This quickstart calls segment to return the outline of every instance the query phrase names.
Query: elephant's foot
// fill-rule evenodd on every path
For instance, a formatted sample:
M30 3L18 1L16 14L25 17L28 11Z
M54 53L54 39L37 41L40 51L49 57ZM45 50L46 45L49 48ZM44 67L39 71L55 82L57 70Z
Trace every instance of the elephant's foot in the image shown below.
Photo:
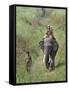
M54 65L53 67L49 67L48 70L51 71L55 70L55 69Z

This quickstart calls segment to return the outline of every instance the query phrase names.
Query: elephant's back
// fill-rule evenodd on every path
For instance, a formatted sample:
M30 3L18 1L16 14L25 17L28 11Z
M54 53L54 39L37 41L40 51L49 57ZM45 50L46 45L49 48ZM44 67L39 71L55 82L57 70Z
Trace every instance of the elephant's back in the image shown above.
M53 39L51 38L45 38L44 41L44 47L51 46L52 46Z

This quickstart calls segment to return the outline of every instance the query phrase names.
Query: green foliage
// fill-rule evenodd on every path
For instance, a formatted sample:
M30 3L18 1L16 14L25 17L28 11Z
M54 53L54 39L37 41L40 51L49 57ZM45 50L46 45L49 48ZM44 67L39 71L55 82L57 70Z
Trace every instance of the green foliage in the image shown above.
M52 9L52 10L47 8L45 12L47 14L43 17L42 18L40 14L42 14L40 8L33 8L21 7L17 7L16 10L16 82L19 83L24 83L39 82L56 81L62 81L60 80L64 81L66 78L65 79L66 73L66 66L65 51L66 51L65 46L66 48L65 43L65 31L66 33L65 28L65 10L59 9L61 10L57 9ZM55 70L51 72L47 71L44 65L42 59L43 61L43 53L39 47L39 41L43 38L44 34L45 33L47 28L46 28L48 24L53 26L54 30L54 34L59 44L59 48L56 58L55 62L56 66L56 69ZM32 69L30 73L29 74L26 70L26 67L27 55L25 51L29 50L27 51L29 51L32 57Z

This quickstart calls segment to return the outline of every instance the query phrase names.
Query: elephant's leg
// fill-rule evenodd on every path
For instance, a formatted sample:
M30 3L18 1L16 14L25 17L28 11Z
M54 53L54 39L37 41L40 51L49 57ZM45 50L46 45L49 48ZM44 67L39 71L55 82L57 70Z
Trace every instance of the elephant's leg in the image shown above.
M53 65L52 65L55 69L55 59L58 49L58 48L54 51L53 49L52 55L53 61Z
M58 49L57 45L56 46L53 46L51 53L50 53L49 62L50 62L50 66L52 69L55 69L55 56L56 56ZM56 48L55 47L56 47Z
M50 63L50 67L53 69L55 66L54 58L54 54L51 54L50 56L51 60Z
M49 55L48 52L45 56L45 65L48 70L49 67L48 63L49 59Z
M46 49L45 58L45 64L47 68L48 70L49 68L49 56L51 51L51 47L49 45Z
M43 59L43 63L45 63L45 55L44 53Z
M55 60L56 52L54 51L53 50L50 54L50 65L51 69L55 69Z
M59 46L57 42L55 43L57 44L53 45L53 47L52 52L50 56L51 56L52 60L53 61L52 66L55 67L55 57L57 53Z

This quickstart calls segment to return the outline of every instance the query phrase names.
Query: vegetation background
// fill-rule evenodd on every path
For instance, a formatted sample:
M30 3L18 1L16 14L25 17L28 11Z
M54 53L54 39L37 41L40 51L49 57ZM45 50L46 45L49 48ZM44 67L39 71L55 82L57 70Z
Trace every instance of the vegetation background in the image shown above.
M66 13L65 9L61 9L45 8L23 7L16 7L16 82L19 83L28 83L39 82L43 82L60 81L65 81L66 79L66 39L65 41L66 35L65 37L66 33ZM43 62L43 53L41 49L39 47L39 42L43 37L46 31L47 27L47 25L51 25L52 26L54 30L54 34L59 44L59 49L55 59L55 66L56 66L55 70L51 72L47 71L47 70L44 65ZM29 50L32 57L32 66L31 73L29 73L26 71L26 67L27 55L25 52L25 50Z

